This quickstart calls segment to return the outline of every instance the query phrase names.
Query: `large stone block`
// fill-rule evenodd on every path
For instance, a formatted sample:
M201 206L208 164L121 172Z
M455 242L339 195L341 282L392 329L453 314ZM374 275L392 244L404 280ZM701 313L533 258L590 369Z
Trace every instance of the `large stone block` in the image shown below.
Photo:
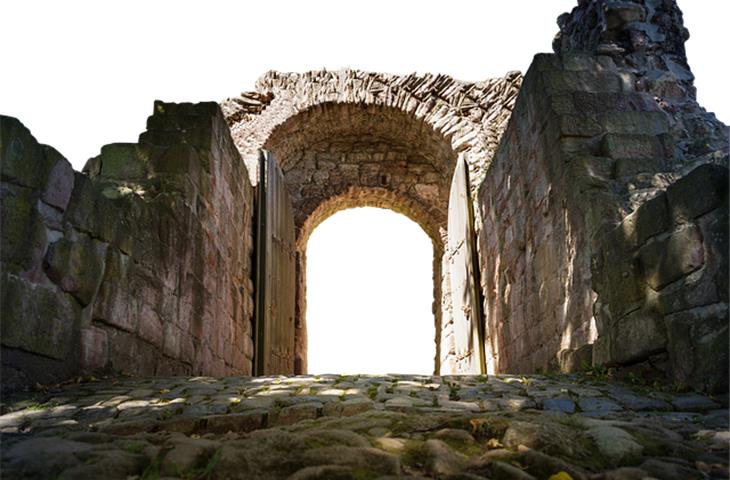
M88 371L97 371L102 370L106 367L108 360L108 339L106 331L97 327L92 326L81 329L81 367Z
M625 364L632 363L646 359L651 355L660 352L666 348L667 339L662 317L658 312L646 309L639 309L618 320L610 327L611 337L610 347L611 351L611 363Z
M718 165L706 164L698 167L667 188L667 195L671 216L676 223L684 223L712 210L728 199L728 168Z
M53 165L50 171L46 182L43 188L42 199L45 203L54 207L62 211L66 209L74 186L74 170L70 163L57 151L53 148L48 146L43 146L49 165Z
M135 335L119 330L111 329L108 332L109 360L108 366L110 370L116 372L150 376L155 374L156 369L156 365L160 356L156 348L142 340Z
M606 157L599 157L587 155L571 155L569 158L569 167L572 179L577 183L576 187L582 191L588 188L597 188L605 190L609 188L609 181L613 178L614 163L613 159Z
M643 22L646 17L646 8L639 4L628 1L614 1L612 2L607 2L605 8L606 21L608 29L617 29L627 24L634 22Z
M106 255L107 244L95 240L84 234L80 234L73 240L67 236L50 245L45 259L47 276L63 290L71 294L84 306L88 305L93 299L101 281Z
M666 193L662 192L654 198L648 201L641 206L634 215L636 216L636 225L637 241L638 245L643 245L648 239L665 231L670 227L670 221L666 197Z
M669 132L669 122L666 113L659 111L609 111L602 115L601 121L607 133L626 134L634 134L657 135L663 134Z
M620 236L623 232L618 230L613 232L604 243L602 249L594 259L592 267L594 282L594 288L600 295L604 304L608 306L613 318L617 318L634 309L643 302L644 294L640 280L641 276L640 264L626 247L621 240Z
M42 147L23 124L15 118L0 115L0 173L2 180L30 188L39 189L45 184L49 172L53 165L47 158Z
M656 157L652 158L618 158L615 162L615 169L614 174L616 178L631 177L641 174L652 174L652 173L666 170L668 165L666 159L662 157Z
M0 210L2 214L0 218L0 258L3 264L3 271L18 273L40 268L47 241L46 231L40 214L35 207L38 201L39 191L6 183L1 183L0 188Z
M100 168L99 174L105 177L126 180L143 180L147 175L148 171L147 154L141 150L139 144L125 143L114 143L102 147L101 152L99 156L88 161L94 163L98 162Z
M701 307L667 316L665 320L668 339L668 348L674 380L681 387L722 392L726 392L728 388L728 366L730 359L728 353L728 304L716 304L706 307Z
M602 71L571 71L547 70L543 72L543 80L546 90L549 94L560 93L570 91L615 93L624 91L621 79L616 72Z
M75 186L64 218L80 231L85 232L108 243L112 243L127 254L132 250L133 234L140 227L129 220L139 216L138 212L143 208L142 203L135 194L121 186L110 185L91 180L85 174L75 173Z
M657 136L634 134L615 134L611 133L605 135L603 139L602 149L603 155L616 159L622 158L639 159L650 159L664 156L664 151L662 143Z
M0 305L2 310L1 345L20 349L60 360L66 360L78 347L80 308L71 296L49 286L33 284L17 276L4 272L0 278Z
M634 112L638 110L642 112L655 111L660 111L652 95L644 93L615 93L611 94L601 93L581 92L574 92L571 97L575 110L584 114L594 114L597 118L609 112Z
M718 282L716 277L709 272L703 271L687 276L684 281L675 283L648 297L648 301L664 314L667 315L676 312L723 301L727 301L727 289L723 290L721 283Z
M702 240L699 228L695 225L689 225L672 232L669 236L662 239L656 239L646 244L639 252L641 263L646 281L654 290L658 290L701 267L704 260L704 252Z
M137 305L136 315L138 319L138 336L157 347L162 348L163 344L163 323L152 305L142 303Z
M580 347L572 349L564 349L558 352L557 359L561 372L569 373L572 372L578 372L586 369L593 364L593 344L587 344Z
M726 196L724 202L716 209L697 220L703 236L706 261L706 266L711 272L719 293L721 301L728 302L730 294L730 254L730 210L728 206L730 199Z
M109 248L107 252L106 266L99 290L94 303L92 313L93 318L123 330L130 331L136 330L137 320L131 311L132 298L129 271L133 262L130 257L113 248Z
M565 136L576 136L591 137L602 133L602 128L595 117L592 115L586 115L568 114L568 115L559 115L560 128L561 134Z

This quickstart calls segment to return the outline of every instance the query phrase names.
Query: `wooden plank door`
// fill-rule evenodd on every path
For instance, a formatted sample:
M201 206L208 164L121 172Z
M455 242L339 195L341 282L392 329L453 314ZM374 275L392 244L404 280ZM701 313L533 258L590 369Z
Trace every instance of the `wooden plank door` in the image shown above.
M259 183L257 192L256 273L255 340L256 348L254 362L254 372L258 375L281 374L294 374L295 317L295 230L292 204L285 186L283 173L271 154L262 150L259 156Z
M457 162L451 185L448 214L448 265L450 277L455 354L456 373L486 374L484 348L484 319L482 313L481 293L478 278L479 269L476 255L473 208L470 193L468 169L465 160L461 159Z

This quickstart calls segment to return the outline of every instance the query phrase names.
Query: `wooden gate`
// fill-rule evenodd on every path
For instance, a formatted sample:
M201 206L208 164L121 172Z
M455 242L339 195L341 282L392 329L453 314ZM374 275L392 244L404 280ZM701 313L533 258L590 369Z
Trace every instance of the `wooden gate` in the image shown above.
M255 278L256 303L255 308L255 346L254 371L256 375L283 374L294 373L295 317L295 230L292 205L284 182L283 173L271 154L262 150L259 156L259 181L257 193L256 269Z
M461 159L457 163L451 185L448 215L448 265L450 280L454 336L456 373L486 373L484 347L484 323L480 287L478 280L479 270L475 244L474 217L470 192L468 170L465 160Z

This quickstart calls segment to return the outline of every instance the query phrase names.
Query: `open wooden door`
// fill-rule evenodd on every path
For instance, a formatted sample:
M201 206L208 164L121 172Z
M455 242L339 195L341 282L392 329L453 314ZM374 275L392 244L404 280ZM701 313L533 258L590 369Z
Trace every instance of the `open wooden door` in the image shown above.
M448 215L448 265L450 281L455 352L455 371L450 373L486 374L484 347L484 321L480 288L478 280L479 269L475 243L474 218L471 196L470 195L468 170L465 160L459 159L452 180L450 193Z
M292 205L284 181L283 173L271 154L262 150L259 157L259 181L257 195L256 267L255 282L256 301L255 310L255 346L254 371L256 375L283 374L294 374L295 316L295 255L295 230Z

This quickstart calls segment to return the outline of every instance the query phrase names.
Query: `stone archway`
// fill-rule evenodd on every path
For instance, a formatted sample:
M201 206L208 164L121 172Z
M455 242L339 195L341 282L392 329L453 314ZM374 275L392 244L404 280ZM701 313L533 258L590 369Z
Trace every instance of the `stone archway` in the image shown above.
M427 124L394 107L343 103L325 103L310 108L288 119L273 131L264 146L278 161L284 173L284 180L292 200L297 238L297 287L295 368L297 372L306 372L306 242L313 229L327 217L342 209L361 206L373 206L387 208L403 214L419 224L433 241L435 344L439 344L441 320L441 262L444 250L439 231L445 231L451 175L458 156L450 145ZM434 368L439 369L438 348Z
M257 151L261 148L269 150L277 160L284 174L284 181L292 201L298 244L295 372L306 372L306 239L317 224L337 211L354 206L381 206L406 215L420 225L430 236L434 245L434 316L436 324L436 347L435 371L440 371L443 309L449 317L448 292L442 291L444 251L443 238L446 232L451 179L456 163L465 159L471 173L472 191L480 184L511 113L521 79L518 73L482 82L462 82L443 75L398 76L346 70L338 72L309 72L305 74L283 74L271 71L257 82L257 91L223 102L222 107L236 144L255 182Z

